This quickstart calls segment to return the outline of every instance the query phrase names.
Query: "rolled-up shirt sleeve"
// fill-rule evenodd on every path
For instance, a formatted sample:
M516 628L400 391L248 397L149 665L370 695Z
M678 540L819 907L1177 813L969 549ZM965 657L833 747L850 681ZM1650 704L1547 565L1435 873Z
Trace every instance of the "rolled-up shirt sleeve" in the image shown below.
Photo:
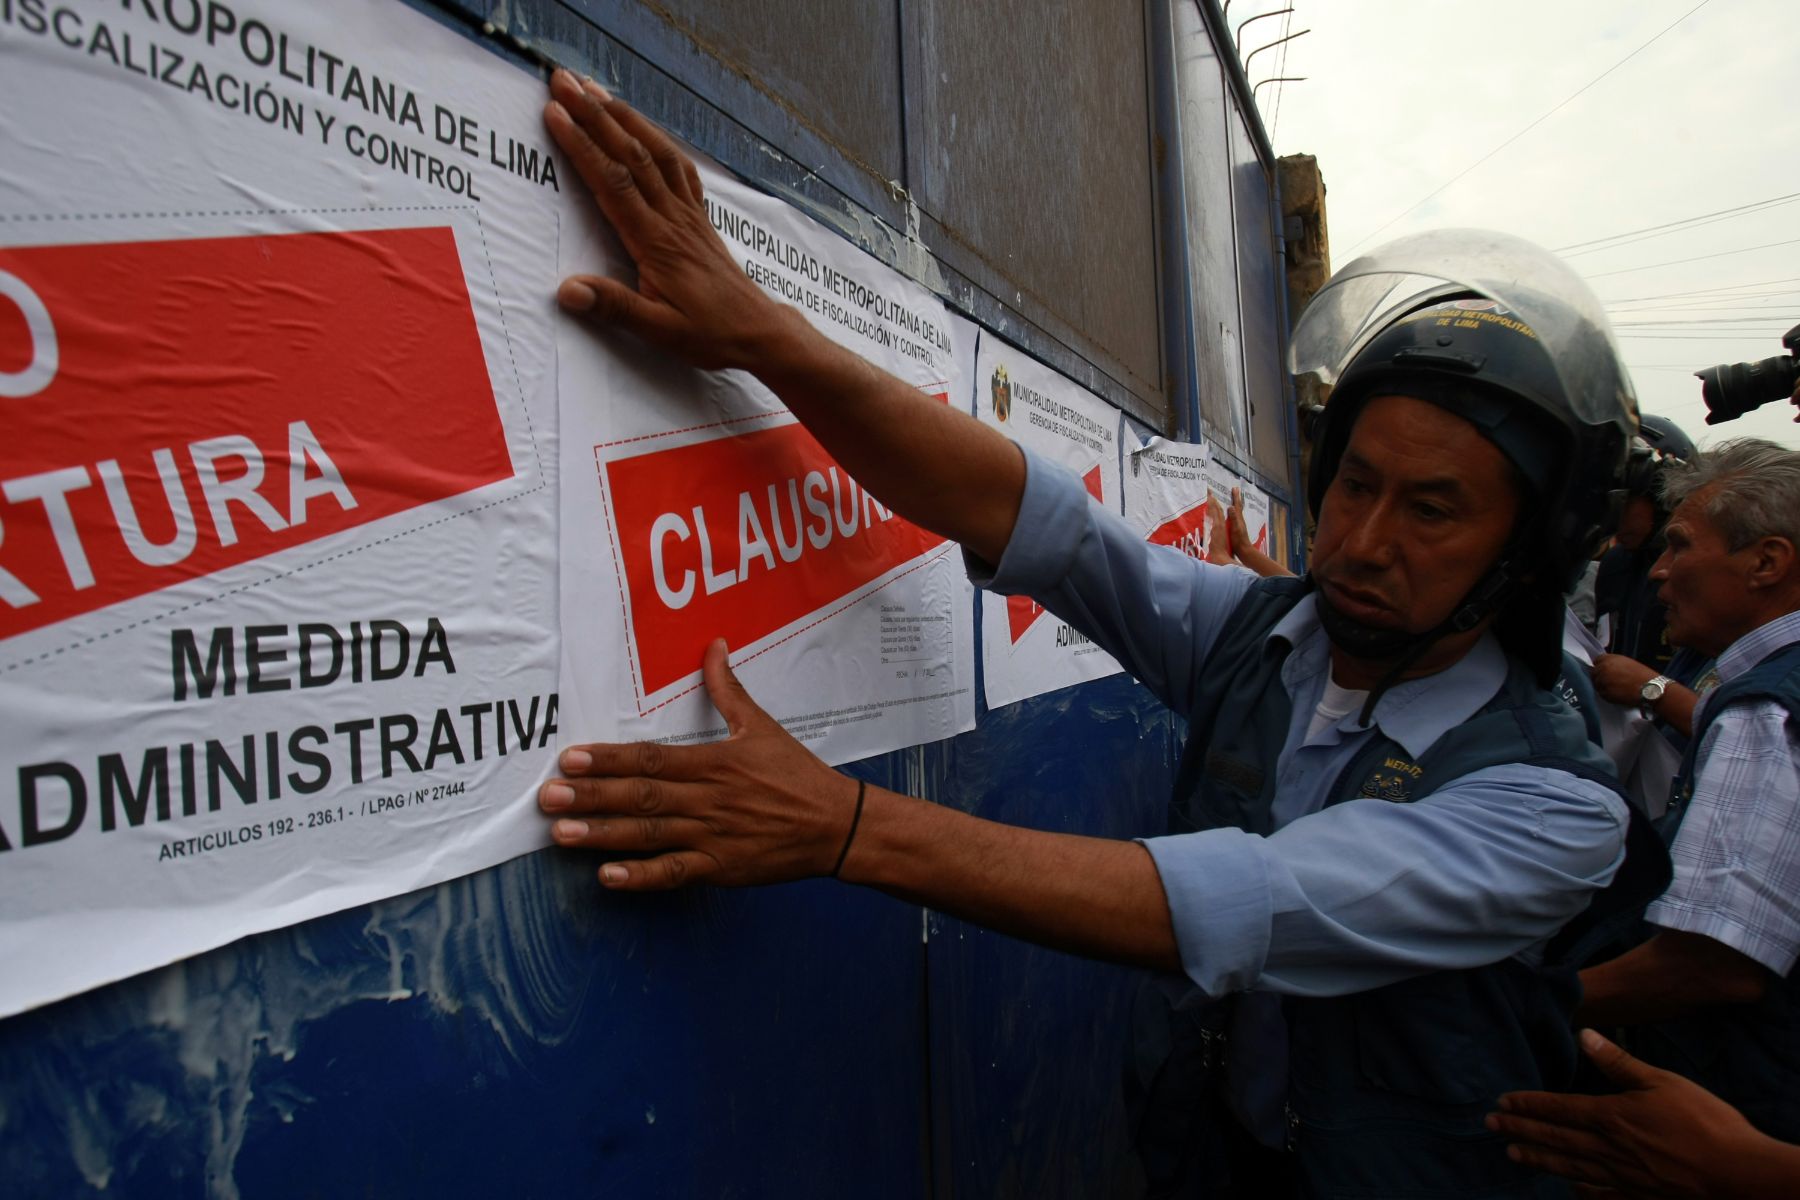
M1433 971L1472 968L1520 954L1550 937L1610 881L1622 860L1627 811L1612 790L1559 770L1508 764L1471 773L1410 805L1360 799L1321 810L1264 838L1230 828L1144 840L1162 878L1185 971L1200 989L1213 997L1251 988L1304 996L1346 995Z
M1204 564L1170 547L1150 543L1115 513L1095 502L1073 476L1022 447L1028 474L1014 533L997 567L965 554L970 577L976 585L998 593L1029 595L1103 648L1172 709L1185 714L1191 707L1200 669L1227 617L1255 580L1249 571Z

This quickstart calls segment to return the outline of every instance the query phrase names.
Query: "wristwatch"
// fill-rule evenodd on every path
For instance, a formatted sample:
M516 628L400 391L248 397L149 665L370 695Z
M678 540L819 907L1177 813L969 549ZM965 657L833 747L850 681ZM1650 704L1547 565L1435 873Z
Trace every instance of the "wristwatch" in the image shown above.
M1668 686L1672 681L1669 676L1659 674L1641 686L1639 708L1644 718L1652 720L1656 718L1656 704L1663 696Z

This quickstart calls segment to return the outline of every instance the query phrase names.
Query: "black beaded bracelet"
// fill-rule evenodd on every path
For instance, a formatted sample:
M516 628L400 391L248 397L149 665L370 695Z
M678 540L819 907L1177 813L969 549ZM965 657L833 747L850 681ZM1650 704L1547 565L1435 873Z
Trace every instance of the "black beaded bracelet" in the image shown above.
M852 821L848 834L834 866L830 874L831 878L837 879L850 849L858 828L863 810L866 793L866 781L859 781L858 793Z

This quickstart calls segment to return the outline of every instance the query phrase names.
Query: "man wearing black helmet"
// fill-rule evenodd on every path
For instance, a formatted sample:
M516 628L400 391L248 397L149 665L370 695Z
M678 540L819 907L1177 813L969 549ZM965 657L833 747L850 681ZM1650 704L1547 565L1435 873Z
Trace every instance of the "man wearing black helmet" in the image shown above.
M1649 569L1662 551L1662 530L1670 513L1661 496L1661 481L1669 465L1693 459L1695 451L1692 442L1671 420L1645 413L1630 453L1625 479L1625 498L1619 517L1614 546L1602 557L1595 589L1597 614L1611 618L1610 651L1653 669L1637 681L1639 685L1667 669L1675 652L1667 637L1665 608L1656 597L1657 585L1649 580ZM1638 703L1638 695L1625 698L1607 694L1617 702Z
M1639 432L1632 444L1624 479L1624 498L1612 547L1601 557L1595 588L1596 612L1610 619L1610 652L1596 657L1590 674L1596 695L1622 707L1640 709L1678 754L1685 748L1698 698L1716 679L1711 657L1699 651L1673 645L1667 630L1667 611L1650 570L1664 549L1664 530L1671 511L1664 492L1667 475L1695 459L1697 448L1674 421L1652 414L1641 414ZM1660 813L1665 803L1663 780L1642 778L1662 756L1646 756L1637 769L1651 814Z
M1236 1195L1533 1195L1535 1186L1481 1121L1501 1091L1562 1085L1574 1061L1567 926L1619 870L1628 815L1578 717L1542 689L1557 672L1561 589L1590 553L1636 414L1595 301L1568 271L1521 242L1495 237L1451 245L1429 236L1351 265L1294 339L1337 384L1314 460L1312 503L1319 520L1310 580L1256 580L1151 547L1068 478L966 416L932 403L821 337L746 281L709 228L692 169L662 134L620 102L559 72L545 118L638 265L637 285L577 275L558 291L565 311L630 332L697 365L753 370L864 485L907 518L961 542L977 580L997 590L1026 590L1103 645L1191 722L1175 802L1188 833L1122 843L1007 827L853 781L821 764L759 709L730 673L722 641L707 650L704 679L732 734L714 746L572 746L539 797L559 844L605 851L601 882L621 891L834 875L1059 948L1158 968L1186 984L1180 1007L1227 1041L1225 1076L1206 1082L1229 1110ZM1460 247L1468 266L1385 308L1379 302Z

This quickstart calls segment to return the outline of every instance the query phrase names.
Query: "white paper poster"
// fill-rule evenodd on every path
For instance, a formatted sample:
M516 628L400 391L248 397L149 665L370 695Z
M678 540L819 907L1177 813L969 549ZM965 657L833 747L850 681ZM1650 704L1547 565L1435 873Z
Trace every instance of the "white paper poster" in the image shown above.
M985 334L980 338L976 366L976 411L979 419L1075 475L1099 502L1116 512L1123 508L1119 464L1120 413L1077 384L1003 342ZM1027 597L986 593L980 603L986 702L991 709L1122 670L1117 661L1073 628Z
M1204 444L1173 442L1157 436L1129 455L1123 481L1126 520L1150 542L1173 547L1201 562L1207 561L1208 450Z
M559 208L570 199L541 127L542 84L400 3L302 5L236 0L229 5L0 4L0 583L0 1016L244 936L433 883L544 844L530 798L557 748L556 438L552 325Z
M744 373L697 373L657 357L621 334L598 336L571 322L560 340L565 488L563 508L565 676L571 726L591 740L709 741L726 732L700 681L705 645L722 635L741 681L765 708L826 761L838 763L946 737L973 727L972 594L957 547L896 517L838 466L765 387ZM966 404L966 385L945 308L934 296L790 208L703 166L702 175L714 224L749 275L771 294L799 308L819 329L942 403ZM564 271L624 270L589 231L565 242Z

